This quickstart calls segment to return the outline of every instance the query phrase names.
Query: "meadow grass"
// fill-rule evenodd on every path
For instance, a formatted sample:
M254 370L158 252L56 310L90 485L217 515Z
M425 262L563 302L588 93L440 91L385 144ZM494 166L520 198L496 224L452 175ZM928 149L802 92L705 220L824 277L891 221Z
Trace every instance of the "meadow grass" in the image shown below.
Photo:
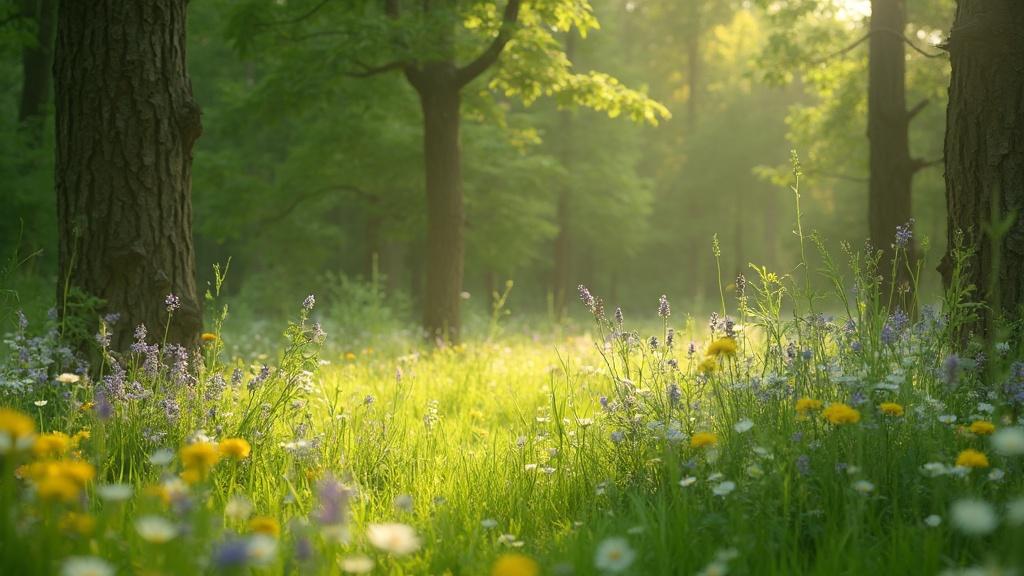
M831 294L815 290L800 272L782 276L757 268L751 281L740 278L705 327L674 313L667 298L652 304L645 334L581 285L580 299L593 321L586 333L530 338L491 327L490 336L455 345L393 340L386 351L331 345L317 319L314 298L307 298L281 337L278 353L247 359L226 353L225 312L214 318L200 348L190 352L142 329L129 352L110 351L104 336L115 318L104 318L98 336L101 361L90 370L62 344L56 327L35 331L25 322L7 339L14 353L4 362L0 417L0 572L7 574L450 574L510 576L545 574L1008 574L1024 566L1024 433L1019 420L1024 398L1024 360L1008 341L962 339L979 314L968 287L953 283L939 307L919 307L914 293L880 282L878 253L848 249L843 274L814 236L799 239L817 247Z

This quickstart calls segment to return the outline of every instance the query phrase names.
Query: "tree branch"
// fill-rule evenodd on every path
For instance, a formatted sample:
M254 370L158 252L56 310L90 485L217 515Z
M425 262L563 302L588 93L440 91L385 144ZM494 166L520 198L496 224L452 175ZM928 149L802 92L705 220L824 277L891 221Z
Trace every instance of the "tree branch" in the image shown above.
M377 66L370 66L360 62L355 63L363 69L360 71L344 73L344 75L359 78L365 78L374 76L388 72L393 70L397 70L405 68L407 63L403 61L395 61Z
M258 230L262 228L274 225L285 219L296 209L305 202L316 199L332 192L351 192L362 198L373 198L373 196L364 190L356 186L350 185L337 185L316 189L305 194L294 197L290 203L280 210L259 220L253 224L253 229Z
M910 122L918 114L930 103L930 99L925 98L913 107L907 112L907 122Z
M815 65L822 64L832 59L845 55L870 38L871 34L870 31L855 41L843 48L822 58L811 62L810 65Z
M940 165L944 163L944 158L938 158L933 160L913 159L912 162L912 169L914 173L933 166Z
M465 66L458 69L456 73L456 81L461 86L470 82L476 78L495 63L500 54L510 39L518 19L518 15L522 0L508 0L504 12L501 25L497 35L486 49L475 59Z

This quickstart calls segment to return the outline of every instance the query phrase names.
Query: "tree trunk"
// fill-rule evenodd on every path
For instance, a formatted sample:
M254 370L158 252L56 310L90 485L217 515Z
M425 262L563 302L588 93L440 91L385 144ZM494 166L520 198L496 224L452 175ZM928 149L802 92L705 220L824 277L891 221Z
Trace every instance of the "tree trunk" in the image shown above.
M427 215L427 262L425 296L423 304L423 324L429 338L458 341L460 326L460 303L462 290L464 245L463 234L464 215L459 135L460 119L460 87L455 79L455 66L449 62L427 64L416 86L419 95L424 119L424 150L426 177Z
M35 42L23 49L22 58L23 81L18 116L19 124L31 131L33 143L40 144L43 138L43 127L49 101L57 0L27 0L23 6L23 12L36 22L36 33Z
M965 275L997 313L1004 313L1011 319L1020 317L1020 307L1024 302L1024 277L1021 273L1021 264L1024 260L1024 4L1017 0L958 0L954 25L948 42L951 64L951 74L945 143L948 246L941 270L947 286L952 274L951 251L956 230L964 231L966 246L977 248L977 253ZM998 259L993 259L992 238L984 232L994 216L1003 218L1015 212L1016 218L998 247ZM990 333L993 319L987 318L978 328L983 333Z
M915 167L910 154L908 131L910 116L906 108L905 87L905 49L903 36L906 18L904 0L871 0L871 9L869 65L868 134L870 149L869 209L869 228L871 241L875 248L885 251L886 257L881 265L883 274L888 275L890 268L888 263L893 254L892 247L897 226L906 224L911 218L911 185ZM894 279L898 284L907 281L908 277L905 265L901 264ZM912 240L906 247L912 262L915 258Z
M192 146L201 133L200 109L193 99L186 67L186 0L168 0L161 2L125 2L118 0L96 0L89 2L60 2L56 52L56 189L58 213L60 269L58 304L63 304L64 284L104 299L106 311L120 313L122 319L113 327L112 346L123 350L131 341L134 327L144 323L152 333L161 331L168 318L164 298L170 293L180 298L181 308L174 313L168 329L168 340L185 344L196 342L201 325L201 312L195 284L195 260L192 237L191 188Z

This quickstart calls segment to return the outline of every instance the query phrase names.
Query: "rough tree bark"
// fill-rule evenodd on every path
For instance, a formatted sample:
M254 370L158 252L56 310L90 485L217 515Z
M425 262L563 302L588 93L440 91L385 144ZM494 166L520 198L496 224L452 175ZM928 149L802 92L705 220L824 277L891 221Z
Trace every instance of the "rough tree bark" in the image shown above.
M145 324L153 331L160 330L167 320L164 302L167 294L175 294L182 302L168 328L169 341L190 344L197 340L201 324L200 304L196 292L191 207L191 165L193 144L201 133L200 109L193 98L186 67L186 0L127 2L116 0L95 0L88 2L60 2L55 63L56 129L56 188L59 232L60 280L58 287L58 304L62 303L65 285L105 299L105 310L122 314L114 328L112 345L122 350L129 345L135 326Z
M22 64L23 76L18 115L19 124L25 129L30 130L33 142L37 144L43 140L43 126L49 101L57 0L24 0L21 13L35 21L36 28L35 40L33 44L25 47L22 53Z
M892 246L897 226L905 224L912 218L912 180L916 167L910 153L908 129L912 114L907 111L905 91L905 48L903 36L906 20L904 0L871 0L869 56L868 133L870 151L869 206L869 231L872 244L886 253L882 271L887 275L890 269L887 263L892 256ZM909 280L905 266L901 265L894 280L899 284ZM906 248L912 260L916 257L912 240Z
M1024 257L1024 4L1018 0L958 0L954 25L947 44L951 62L951 75L945 144L948 241L947 253L940 268L947 286L952 274L951 253L954 235L958 229L965 233L965 244L978 250L966 273L966 280L976 286L987 302L1012 319L1021 317L1019 306L1024 305L1024 275L1020 272ZM991 238L984 232L994 213L1000 218L1016 214L1012 226L1001 242L998 267L994 266ZM984 334L991 329L991 318L985 318L977 329Z

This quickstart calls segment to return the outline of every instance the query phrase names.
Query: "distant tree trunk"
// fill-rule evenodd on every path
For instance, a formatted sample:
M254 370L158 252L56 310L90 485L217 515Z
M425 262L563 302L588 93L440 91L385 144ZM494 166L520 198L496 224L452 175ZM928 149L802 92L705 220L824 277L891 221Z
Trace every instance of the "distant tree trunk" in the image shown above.
M996 311L1018 319L1024 300L1024 275L1020 272L1024 257L1024 4L1018 0L958 0L956 18L948 43L951 71L945 145L948 242L947 253L940 268L947 286L951 278L953 237L957 230L965 232L965 245L976 247L978 251L965 276ZM998 267L994 266L991 238L983 232L994 214L1001 219L1013 213L1017 216L999 247ZM978 329L985 334L993 327L987 318Z
M125 2L118 0L95 0L88 2L60 2L58 22L55 71L56 87L56 190L58 211L60 278L57 301L60 305L65 283L106 300L105 310L122 314L114 329L112 344L122 350L131 342L134 326L145 323L152 333L160 331L167 319L164 301L167 294L175 294L182 302L168 329L168 340L189 345L197 340L202 321L195 283L195 260L192 237L191 182L192 146L201 133L200 109L193 99L186 67L186 0L167 0L160 2Z
M36 22L36 36L33 44L25 47L22 54L22 63L23 77L18 116L19 124L31 131L33 143L39 144L43 138L43 127L50 96L50 90L57 0L24 0L22 9L24 14Z
M463 232L464 214L459 133L460 129L460 88L455 77L456 68L452 62L440 62L426 65L414 85L419 93L424 122L424 154L426 173L427 219L427 261L425 298L423 304L423 324L429 337L458 341L461 323L460 306L463 278L464 236Z
M908 223L912 214L911 184L916 167L910 155L908 129L911 114L907 112L905 92L905 49L903 36L906 20L904 0L872 0L870 30L868 116L868 135L870 147L869 209L869 228L871 240L876 249L884 250L887 256L881 267L886 275L890 269L887 263L892 255L892 246L896 227ZM908 280L905 266L901 265L895 279L886 279L900 283ZM906 248L912 259L915 259L912 241Z
M570 275L569 271L571 250L570 229L570 205L571 187L568 181L559 189L556 212L556 221L558 230L554 243L554 260L551 283L555 318L558 322L565 318L568 309L567 294L570 284ZM573 119L571 111L563 110L560 114L561 136L561 162L566 171L571 173L572 153L572 137ZM571 29L567 34L565 45L565 55L572 62L575 45L575 33Z

